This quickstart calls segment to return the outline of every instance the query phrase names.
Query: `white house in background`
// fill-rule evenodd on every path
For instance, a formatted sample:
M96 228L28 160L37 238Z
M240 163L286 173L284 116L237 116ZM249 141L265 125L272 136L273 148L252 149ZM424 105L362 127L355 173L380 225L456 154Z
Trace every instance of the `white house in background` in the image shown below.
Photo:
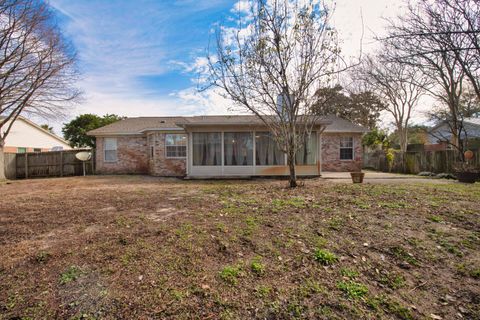
M19 117L14 123L9 133L6 138L4 152L7 153L43 152L48 151L63 150L72 149L67 141L23 117ZM8 123L1 129L4 130L8 127ZM6 118L0 116L0 122Z

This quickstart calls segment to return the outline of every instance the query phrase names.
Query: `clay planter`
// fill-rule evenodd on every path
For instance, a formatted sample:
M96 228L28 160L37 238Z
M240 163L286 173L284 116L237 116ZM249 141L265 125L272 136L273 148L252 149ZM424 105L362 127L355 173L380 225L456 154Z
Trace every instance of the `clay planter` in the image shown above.
M476 180L479 176L479 174L474 172L457 172L456 175L459 182L466 183L475 183Z
M361 172L352 172L350 173L352 180L352 182L355 183L362 183L365 175L365 173Z
M470 150L468 150L464 152L464 156L466 160L469 160L473 159L474 155L474 153Z

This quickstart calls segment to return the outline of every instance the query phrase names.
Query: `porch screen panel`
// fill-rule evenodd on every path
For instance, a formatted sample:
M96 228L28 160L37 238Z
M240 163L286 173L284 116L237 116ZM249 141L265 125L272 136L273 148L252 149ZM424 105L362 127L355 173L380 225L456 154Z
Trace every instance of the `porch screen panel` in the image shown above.
M270 132L257 132L255 142L256 140L256 165L285 165L285 158L284 154L278 147L272 136Z
M249 166L253 165L253 143L252 132L224 132L224 165L229 166Z
M317 137L315 132L314 133L313 131L309 137L305 139L305 141L301 147L297 152L296 157L296 164L299 165L312 165L316 164L317 152L318 154L317 145Z
M207 133L193 133L193 166L221 166L221 133L217 132L209 132Z

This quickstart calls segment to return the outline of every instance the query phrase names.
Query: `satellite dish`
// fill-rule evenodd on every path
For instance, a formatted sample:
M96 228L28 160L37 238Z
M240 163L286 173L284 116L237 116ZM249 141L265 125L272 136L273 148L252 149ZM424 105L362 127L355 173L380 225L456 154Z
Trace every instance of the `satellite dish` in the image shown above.
M85 152L79 152L75 154L75 156L78 160L83 161L87 161L91 159L91 152L87 152L83 151Z
M75 154L75 156L78 160L82 161L83 165L83 176L87 175L86 174L86 170L85 165L86 161L90 160L92 155L91 152L82 151L84 152L79 152Z

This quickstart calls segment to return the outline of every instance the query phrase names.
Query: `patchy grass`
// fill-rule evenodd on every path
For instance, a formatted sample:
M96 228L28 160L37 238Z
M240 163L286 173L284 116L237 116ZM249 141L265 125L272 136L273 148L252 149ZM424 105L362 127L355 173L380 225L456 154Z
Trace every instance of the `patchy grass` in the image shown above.
M333 253L327 250L323 249L317 249L314 253L314 259L320 263L324 265L331 265L338 261L338 260L337 256Z
M272 180L242 181L189 181L133 176L103 176L20 181L0 186L0 319L307 319L429 319L433 313L446 319L479 319L480 279L480 184L464 185L458 183L366 184L359 185L326 182L319 179L306 180L295 190L285 188L285 182Z
M363 284L350 280L348 281L342 281L338 282L337 287L346 294L348 298L354 299L363 298L368 292L368 288Z
M225 266L220 272L219 276L220 274L221 279L228 283L232 285L236 285L241 272L241 267L239 266Z
M81 272L80 268L76 266L70 266L66 271L61 274L60 279L60 283L62 284L66 284L70 282L74 281L80 276Z

